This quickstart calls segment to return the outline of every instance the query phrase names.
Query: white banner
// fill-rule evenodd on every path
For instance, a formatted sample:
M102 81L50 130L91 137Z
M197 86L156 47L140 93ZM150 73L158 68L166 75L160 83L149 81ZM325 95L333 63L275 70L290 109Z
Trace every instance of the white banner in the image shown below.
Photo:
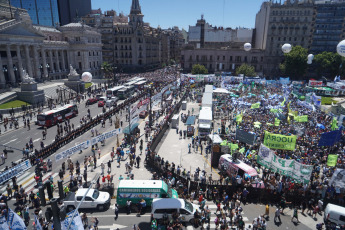
M30 168L31 168L31 164L29 160L27 160L11 168L0 174L0 184L4 183L5 182L15 176L17 176L24 172Z
M22 218L16 213L13 210L9 209L8 218L8 225L9 225L11 230L26 230L27 228Z
M68 228L69 224L71 221L72 216L75 211L73 211L69 213L66 216L65 220L61 222L61 229L64 230L84 230L84 229L81 218L77 210L76 213L70 226L70 228Z
M118 128L120 129L116 129L103 134L99 135L98 136L91 139L91 145L93 145L104 140L112 137L121 133L122 133L122 128Z
M262 144L261 144L258 155L257 162L265 167L270 169L274 172L277 172L283 175L289 176L299 183L305 183L305 184L309 183L309 182L313 168L313 166L311 165L305 165L298 162L294 160L289 160L282 158L278 156L270 149L266 146Z
M5 230L9 230L9 225L8 225L5 217L3 216L1 217L0 218L0 229Z
M55 159L56 162L63 159L67 158L67 157L72 155L77 152L79 152L84 149L88 148L90 145L90 140L88 140L84 142L75 146L60 153L56 154Z
M345 169L343 169L337 168L335 172L334 172L330 181L329 180L329 185L333 185L334 187L343 188L345 187Z

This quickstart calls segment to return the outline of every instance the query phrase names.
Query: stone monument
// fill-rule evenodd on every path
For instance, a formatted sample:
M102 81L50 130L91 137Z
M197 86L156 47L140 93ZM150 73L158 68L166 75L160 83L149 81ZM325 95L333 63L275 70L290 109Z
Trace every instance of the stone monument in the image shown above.
M44 90L37 90L37 83L33 80L35 79L31 78L25 70L23 70L23 76L21 86L21 92L17 92L17 97L18 99L26 102L33 105L39 103L44 103L45 99L45 97Z
M83 93L85 90L85 83L82 81L81 80L80 74L78 74L74 68L70 64L70 71L68 75L68 79L69 80L64 83L65 85L73 90L78 93Z

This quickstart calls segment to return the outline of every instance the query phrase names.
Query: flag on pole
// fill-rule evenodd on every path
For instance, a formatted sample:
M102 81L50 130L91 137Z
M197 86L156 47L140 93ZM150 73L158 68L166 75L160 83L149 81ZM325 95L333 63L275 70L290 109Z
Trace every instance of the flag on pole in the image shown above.
M9 209L8 218L8 223L10 227L11 230L27 230L27 228L22 218L16 213L13 210Z
M43 229L41 225L37 216L35 214L34 216L35 220L35 224L36 230L42 230Z
M0 229L5 230L9 230L9 226L6 220L5 216L1 216L3 217L0 217Z
M245 151L245 147L243 147L238 151L243 154Z
M274 126L275 124L275 126L279 126L280 124L280 120L277 118L275 118Z

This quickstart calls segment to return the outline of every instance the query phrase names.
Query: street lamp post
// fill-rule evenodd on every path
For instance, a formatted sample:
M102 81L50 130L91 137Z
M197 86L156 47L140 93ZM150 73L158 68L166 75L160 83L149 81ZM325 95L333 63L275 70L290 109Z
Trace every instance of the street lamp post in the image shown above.
M17 72L18 70L16 66L14 64L13 68L15 77L15 81L17 81ZM14 85L16 85L16 82L13 82Z
M43 68L42 63L39 67L41 75L41 79L44 83L43 71Z
M46 67L48 71L48 76L44 76L49 79L50 67L48 63L47 62Z
M3 70L3 72L5 76L6 74L5 79L7 75L8 78L8 70L4 65L2 72ZM6 80L4 84L6 85Z

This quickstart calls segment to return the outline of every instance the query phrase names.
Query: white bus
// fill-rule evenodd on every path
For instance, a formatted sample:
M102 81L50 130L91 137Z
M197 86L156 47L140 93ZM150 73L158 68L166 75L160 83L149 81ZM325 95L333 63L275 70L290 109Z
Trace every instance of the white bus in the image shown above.
M143 81L139 81L134 84L135 88L137 88L141 90L142 90L145 85L147 82L146 80L141 80Z
M106 93L107 98L109 98L117 96L118 91L124 88L124 87L122 84L121 86L117 86L113 88L107 90Z

